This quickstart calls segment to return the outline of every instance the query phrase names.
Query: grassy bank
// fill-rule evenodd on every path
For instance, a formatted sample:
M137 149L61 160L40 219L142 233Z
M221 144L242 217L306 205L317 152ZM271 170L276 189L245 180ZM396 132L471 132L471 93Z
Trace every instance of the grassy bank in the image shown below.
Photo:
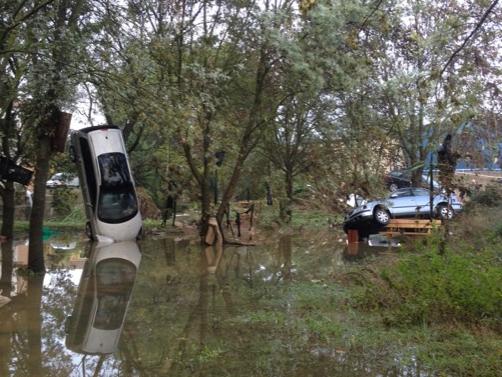
M470 203L463 215L452 224L450 237L443 254L440 254L440 234L425 241L411 246L401 252L399 257L390 263L374 265L364 271L355 271L348 283L351 287L350 304L354 309L371 319L373 329L382 329L389 334L389 341L413 346L417 358L431 369L453 376L498 376L502 367L502 240L502 207L498 201Z
M273 205L269 206L264 202L259 202L259 226L264 229L271 229L286 226L298 229L315 229L326 228L335 224L342 224L344 214L340 213L334 213L328 210L312 209L297 205L293 205L291 208L291 218L289 222L285 222L280 216L280 210L278 201L275 201Z

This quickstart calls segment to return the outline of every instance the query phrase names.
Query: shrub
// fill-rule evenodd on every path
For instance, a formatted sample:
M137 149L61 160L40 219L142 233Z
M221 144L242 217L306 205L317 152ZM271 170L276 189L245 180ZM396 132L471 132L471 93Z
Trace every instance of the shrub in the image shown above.
M359 303L374 309L382 310L387 322L415 324L438 322L459 322L475 324L483 324L501 330L500 315L502 311L502 276L501 263L498 246L501 240L491 232L491 241L484 245L484 250L477 250L467 243L456 242L454 250L450 245L443 256L438 254L439 241L434 238L419 250L423 254L414 254L404 257L395 264L380 271L381 281L373 281L369 283Z
M54 210L54 214L59 218L64 218L71 214L75 207L75 203L80 203L78 191L70 188L65 187L62 187L52 190L53 199L52 200L52 206Z
M502 201L502 189L501 185L489 184L482 190L476 192L472 197L472 204L479 204L490 207L494 207L499 205Z

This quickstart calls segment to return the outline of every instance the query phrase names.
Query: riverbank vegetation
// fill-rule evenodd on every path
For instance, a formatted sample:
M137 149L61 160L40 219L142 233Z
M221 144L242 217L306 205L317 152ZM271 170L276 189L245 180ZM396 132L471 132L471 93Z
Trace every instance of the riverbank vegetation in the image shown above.
M501 359L502 341L502 250L500 246L502 239L502 207L499 200L492 201L501 195L500 188L492 187L483 192L468 205L465 212L453 223L451 235L444 254L440 254L440 237L432 237L404 248L397 258L382 264L376 263L366 269L355 271L350 274L349 285L355 287L349 300L355 309L372 318L378 328L392 335L401 334L393 341L416 344L416 357L435 370L443 370L447 375L464 376L496 376L502 367Z
M76 128L107 123L121 127L141 204L149 198L149 210L142 208L146 233L163 235L181 227L161 223L160 215L176 202L180 222L195 238L213 216L222 224L227 214L235 216L240 202L257 202L258 227L289 248L282 266L292 267L291 245L276 234L318 235L323 248L342 245L344 240L340 225L350 193L373 198L386 191L384 175L392 169L410 168L411 183L419 185L446 134L453 135L452 156L472 167L500 165L502 125L500 28L502 17L498 0L453 2L445 0L326 1L164 0L138 1L76 0L11 0L0 5L0 140L2 156L37 172L32 186L18 190L12 181L0 176L0 195L2 199L2 241L30 232L28 268L44 274L43 237L52 230L74 230L83 235L85 216L79 194L63 189L47 190L46 182L52 172L76 172L66 152L62 153L71 111L85 113ZM299 355L305 349L330 362L359 353L377 363L419 364L439 373L456 376L494 376L501 367L501 256L498 245L502 242L501 194L495 186L475 193L476 181L464 190L471 199L463 214L450 225L451 234L441 234L320 278L313 271L301 279L260 293L267 310L237 316L231 320L248 326L244 335L270 337L268 330L287 323L291 328L276 339L287 360L293 338ZM209 363L223 355L220 347L194 353L193 363ZM270 374L269 349L261 349L252 361L264 375ZM31 210L16 215L26 220L14 221L18 203L32 200ZM278 280L295 275L291 271L277 272ZM306 250L301 263L310 264L311 250ZM1 254L13 258L6 242ZM52 213L46 200L52 195ZM10 282L10 272L1 276Z
M30 252L39 263L46 194L46 181L51 172L67 172L75 168L60 159L70 112L79 110L85 118L74 128L102 123L115 124L122 129L135 179L161 210L166 206L166 190L175 181L181 198L189 203L197 202L202 228L213 215L221 222L231 201L264 198L283 202L282 209L292 208L292 203L306 193L314 197L321 211L341 210L340 199L351 193L375 195L383 190L382 176L390 169L412 168L412 181L418 185L428 155L435 152L447 132L456 134L454 141L471 165L484 165L498 156L496 148L500 131L500 53L496 43L501 19L495 2L403 1L244 1L163 1L114 3L93 0L59 1L12 1L1 8L0 43L0 108L2 155L37 172L34 181ZM2 235L12 236L14 191L12 182L3 182L0 188L3 204ZM485 140L482 154L476 140Z
M221 375L245 367L249 376L282 375L287 371L315 370L317 376L336 372L343 375L349 369L353 375L378 375L392 371L397 375L447 375L467 377L495 377L502 366L499 352L502 348L500 308L501 257L499 249L502 225L501 204L489 201L501 192L494 187L481 193L466 206L466 211L450 224L451 233L444 255L439 255L439 239L434 237L388 250L366 250L364 256L354 256L347 251L340 227L331 227L323 213L307 212L300 226L277 224L273 215L272 225L261 228L263 244L254 248L229 246L225 249L216 273L207 273L205 254L197 243L182 238L146 239L140 244L144 256L128 317L124 348L133 343L137 346L142 368L158 375L159 361L167 354L174 371L210 370L209 375ZM152 332L140 341L153 343L156 347L135 343L129 335L143 332ZM203 331L205 342L202 348L197 334L199 315L207 321ZM172 350L181 341L183 352ZM170 325L159 329L159 320ZM242 354L253 355L242 362ZM267 207L271 214L277 214L272 206ZM306 208L295 208L300 214Z

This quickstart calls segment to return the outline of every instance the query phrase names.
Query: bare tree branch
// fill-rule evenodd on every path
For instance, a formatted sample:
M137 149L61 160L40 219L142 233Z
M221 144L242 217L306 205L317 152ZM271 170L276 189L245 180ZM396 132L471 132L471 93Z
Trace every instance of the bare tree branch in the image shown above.
M483 15L480 20L475 27L460 46L455 50L446 63L443 67L439 75L439 79L447 68L453 61L455 57L459 54L469 41L474 35L481 27L484 23L486 19L491 12L497 4L499 0L494 0L493 2Z

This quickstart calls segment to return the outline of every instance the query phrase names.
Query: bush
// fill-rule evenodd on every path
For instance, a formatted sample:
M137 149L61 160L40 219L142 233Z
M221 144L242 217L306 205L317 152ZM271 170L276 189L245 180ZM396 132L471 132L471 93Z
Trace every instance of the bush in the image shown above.
M502 198L502 189L501 185L489 184L482 190L476 192L472 197L472 204L479 204L490 207L494 207L500 205Z
M474 249L471 244L456 242L454 250L450 245L444 255L439 255L439 239L433 239L419 250L422 254L412 254L403 258L393 265L385 268L380 273L381 280L371 282L363 294L361 303L367 308L382 310L387 322L403 324L444 323L459 322L475 324L483 324L500 331L501 330L500 315L502 311L502 275L500 254L498 246L502 240L495 232L486 235L490 240L482 250Z
M65 187L61 187L52 190L53 199L52 200L52 206L55 214L57 218L63 218L69 216L75 208L76 203L80 203L78 190L73 189Z

